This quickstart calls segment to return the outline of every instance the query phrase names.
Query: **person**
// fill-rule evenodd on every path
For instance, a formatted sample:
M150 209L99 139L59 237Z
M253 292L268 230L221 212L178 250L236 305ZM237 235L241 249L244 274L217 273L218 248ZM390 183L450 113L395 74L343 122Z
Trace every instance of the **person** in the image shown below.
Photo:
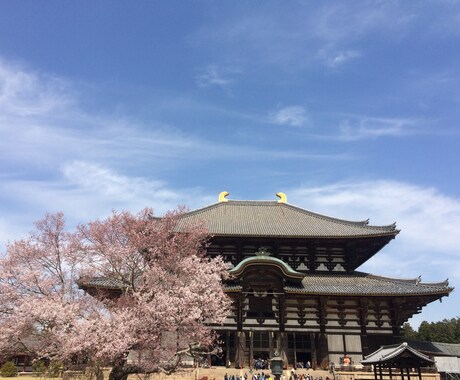
M348 355L349 354L345 354L344 358L343 359L343 365L348 366L351 364L351 361Z
M228 378L228 374L226 373L225 372L224 379L225 380L230 380Z
M307 360L306 367L307 370L311 368L311 364L309 360L308 362Z

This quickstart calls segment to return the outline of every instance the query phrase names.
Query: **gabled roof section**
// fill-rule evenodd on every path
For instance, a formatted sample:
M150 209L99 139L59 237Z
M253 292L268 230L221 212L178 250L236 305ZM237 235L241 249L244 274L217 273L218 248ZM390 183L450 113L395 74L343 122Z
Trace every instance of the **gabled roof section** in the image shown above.
M430 365L435 363L427 356L409 346L406 341L398 346L383 346L373 353L365 357L360 363L368 365L375 364L391 364L398 361L399 358L404 358L405 362L409 358L415 359L417 361L421 364L426 365Z
M384 226L370 226L367 221L350 221L334 218L319 214L285 203L281 203L274 201L240 201L228 200L186 213L181 218L178 230L185 229L188 224L204 223L211 235L220 236L242 236L302 238L306 237L321 238L348 238L386 236L393 237L399 234L395 224Z
M305 276L306 274L295 271L293 268L283 261L277 258L271 256L265 255L258 255L249 257L243 260L235 267L229 270L229 274L237 277L241 275L247 268L254 266L260 267L261 266L270 266L275 267L281 271L285 277L295 281L300 282Z

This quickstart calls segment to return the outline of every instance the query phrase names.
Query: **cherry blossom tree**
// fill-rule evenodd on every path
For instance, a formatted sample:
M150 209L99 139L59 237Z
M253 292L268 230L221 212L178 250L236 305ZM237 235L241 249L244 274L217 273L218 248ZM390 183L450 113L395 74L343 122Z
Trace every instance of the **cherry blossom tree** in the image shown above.
M205 253L208 234L201 225L179 226L181 211L170 212L161 218L155 218L149 208L135 215L129 212L113 213L108 219L79 226L74 232L66 232L63 214L48 215L36 224L36 230L27 238L8 245L6 255L0 261L0 351L6 352L14 348L27 346L36 356L67 361L80 357L88 358L95 367L110 364L112 368L109 378L113 380L126 379L128 374L138 372L173 371L179 363L182 355L209 352L217 342L211 326L222 324L229 310L229 301L222 289L221 282L227 275L226 265L221 258L206 258ZM34 343L24 346L25 339ZM134 359L127 361L129 352Z

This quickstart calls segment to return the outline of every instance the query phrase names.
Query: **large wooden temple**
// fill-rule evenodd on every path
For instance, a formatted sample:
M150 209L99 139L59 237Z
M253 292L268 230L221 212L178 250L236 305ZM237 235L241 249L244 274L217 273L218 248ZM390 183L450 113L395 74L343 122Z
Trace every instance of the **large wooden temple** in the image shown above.
M331 361L338 364L346 352L357 365L363 357L383 345L394 343L403 323L429 303L448 295L452 290L447 281L436 283L424 283L419 279L398 279L378 276L357 271L358 267L377 253L399 233L394 224L383 226L370 226L367 220L357 222L338 219L311 212L288 204L284 193L278 193L279 201L235 201L227 199L228 193L222 192L218 203L187 213L181 218L181 223L204 222L213 238L207 252L209 256L221 255L229 263L231 276L225 285L225 290L234 302L232 312L223 326L215 326L222 339L223 363L237 367L252 365L255 358L271 358L277 351L289 365L310 361L313 366L327 367Z

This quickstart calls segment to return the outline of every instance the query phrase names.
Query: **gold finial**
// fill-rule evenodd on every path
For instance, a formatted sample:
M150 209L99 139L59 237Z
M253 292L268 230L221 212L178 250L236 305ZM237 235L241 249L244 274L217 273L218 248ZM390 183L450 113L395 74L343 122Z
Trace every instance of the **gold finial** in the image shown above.
M228 200L226 198L230 193L226 191L224 191L219 194L219 196L218 201L221 202L228 202Z
M287 203L287 197L285 193L279 192L275 194L277 195L276 196L280 198L278 201L278 203Z

